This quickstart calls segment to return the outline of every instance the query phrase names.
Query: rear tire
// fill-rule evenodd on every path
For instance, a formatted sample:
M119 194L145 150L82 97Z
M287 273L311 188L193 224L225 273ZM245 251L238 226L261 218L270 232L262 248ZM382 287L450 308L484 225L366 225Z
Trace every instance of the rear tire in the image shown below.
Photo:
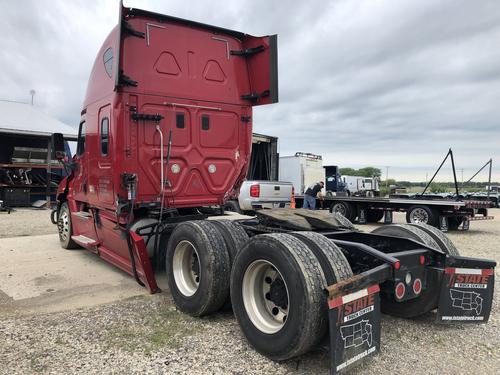
M225 242L228 252L230 260L230 266L232 266L233 262L241 248L245 245L249 238L248 234L246 232L240 225L229 220L213 220L212 222L217 228L220 234L223 238ZM221 309L223 311L229 311L231 308L231 298L229 294L226 300Z
M425 224L409 224L424 231L433 238L443 252L450 255L455 255L459 256L460 255L458 250L448 236L440 230L432 226Z
M451 230L458 230L459 226L463 223L464 219L463 217L449 217L448 220L448 229Z
M231 274L231 298L235 315L244 334L252 346L259 352L274 360L285 360L303 354L318 344L326 332L328 327L326 294L324 292L326 281L318 261L312 251L299 240L289 234L265 234L252 237L236 257Z
M373 210L369 209L368 211L367 209L367 222L372 223L374 223L378 222L382 219L384 215L384 211L382 210Z
M406 219L407 223L417 224L422 223L430 225L437 227L439 223L439 213L434 209L421 205L414 205L409 208L406 214Z
M320 263L328 285L332 285L353 275L352 270L343 252L337 245L327 238L319 233L306 231L299 232L291 232L290 234L302 241L305 245L311 249Z
M345 217L350 221L353 222L356 218L357 214L355 205L349 202L345 202L341 201L340 202L336 202L332 204L330 212L334 213L338 213Z
M437 308L439 299L440 289L440 280L435 279L431 280L427 280L427 287L423 289L419 297L414 299L403 302L396 302L394 297L381 293L381 309L383 313L394 316L405 318L412 318L421 315ZM420 225L404 224L397 224L384 226L377 228L370 233L411 239L433 248L442 249L432 236L427 233ZM431 226L426 225L426 228Z
M180 310L193 316L200 316L207 315L220 309L228 297L229 291L230 260L225 241L214 224L209 221L186 221L176 226L168 241L166 256L166 269L169 287L173 298L177 306Z
M249 237L245 230L237 223L235 223L229 220L214 220L210 223L214 224L224 240L227 248L230 259L231 265L239 251L244 245L248 241Z
M71 238L72 234L73 235L71 215L67 202L62 202L59 212L57 223L59 235L60 244L62 248L67 249L75 249L81 247L77 244Z

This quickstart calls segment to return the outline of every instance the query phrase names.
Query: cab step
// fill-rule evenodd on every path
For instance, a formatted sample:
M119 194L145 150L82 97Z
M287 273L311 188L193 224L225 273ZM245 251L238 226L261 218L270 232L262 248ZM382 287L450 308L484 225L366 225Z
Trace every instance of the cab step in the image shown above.
M83 246L87 246L85 247L92 246L96 246L100 243L99 242L91 238L87 237L83 235L74 235L70 237L72 238L72 240Z

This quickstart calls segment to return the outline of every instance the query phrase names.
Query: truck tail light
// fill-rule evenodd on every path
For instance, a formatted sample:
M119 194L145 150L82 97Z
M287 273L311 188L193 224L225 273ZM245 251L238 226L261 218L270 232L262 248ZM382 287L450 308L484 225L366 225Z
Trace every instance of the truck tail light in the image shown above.
M416 278L413 283L413 291L416 295L420 294L420 293L422 289L422 283L420 279Z
M258 184L253 184L255 185L251 185L250 190L250 196L256 198L258 198L260 195L260 185Z
M424 265L426 260L424 255L421 255L419 260L421 265Z
M396 286L395 288L395 292L396 298L400 300L404 297L406 289L404 284L403 282L399 282Z

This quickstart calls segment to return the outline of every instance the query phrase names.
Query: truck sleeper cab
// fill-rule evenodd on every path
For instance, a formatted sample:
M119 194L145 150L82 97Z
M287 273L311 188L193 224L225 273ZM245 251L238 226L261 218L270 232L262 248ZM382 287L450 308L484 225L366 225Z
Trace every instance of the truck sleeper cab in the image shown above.
M133 276L152 293L159 292L153 270L165 267L171 295L179 309L194 316L208 315L230 304L245 336L258 351L275 360L288 359L310 351L329 331L332 348L332 374L342 371L366 356L376 353L380 346L380 308L394 315L412 317L438 308L439 321L487 321L491 308L495 262L461 257L441 232L433 232L429 226L388 226L373 234L358 233L343 216L323 211L283 209L259 210L255 218L229 222L219 209L229 196L234 196L247 173L251 140L252 106L277 102L277 57L276 36L258 37L136 9L120 6L119 23L103 44L93 68L82 113L77 154L68 167L72 172L58 187L56 217L62 248L82 246ZM482 275L484 279L454 279L455 275Z

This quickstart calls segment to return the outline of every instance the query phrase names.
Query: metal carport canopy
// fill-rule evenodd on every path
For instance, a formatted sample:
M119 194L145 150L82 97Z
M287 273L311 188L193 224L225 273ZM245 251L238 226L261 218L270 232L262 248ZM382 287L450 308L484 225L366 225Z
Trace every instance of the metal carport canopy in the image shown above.
M67 141L77 141L77 129L70 126L44 113L32 105L25 103L4 100L0 100L0 133L49 137L54 133L62 133Z

